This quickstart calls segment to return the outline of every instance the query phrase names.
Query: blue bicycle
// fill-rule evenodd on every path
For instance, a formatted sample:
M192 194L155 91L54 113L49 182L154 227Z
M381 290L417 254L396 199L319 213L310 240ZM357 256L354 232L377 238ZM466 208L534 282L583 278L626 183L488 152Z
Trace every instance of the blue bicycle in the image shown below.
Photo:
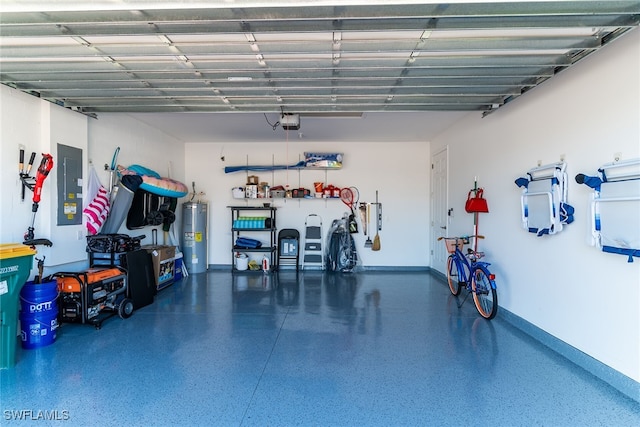
M462 251L464 245L469 244L470 238L480 239L484 236L464 236L462 237L441 237L437 240L445 240L447 250L450 254L447 260L447 279L450 290L454 296L458 296L462 287L465 286L468 292L466 297L457 307L461 307L469 294L473 294L473 299L477 310L484 319L491 319L496 316L498 308L498 300L495 279L495 275L490 272L488 267L490 263L479 261L485 254L469 248L466 255Z

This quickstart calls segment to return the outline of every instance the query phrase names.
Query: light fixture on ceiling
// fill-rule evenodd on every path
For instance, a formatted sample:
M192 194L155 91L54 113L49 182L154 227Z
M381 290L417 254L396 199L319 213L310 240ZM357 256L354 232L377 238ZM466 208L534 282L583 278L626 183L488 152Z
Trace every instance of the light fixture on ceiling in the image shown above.
M300 130L300 118L299 114L283 113L280 118L280 124L284 130Z

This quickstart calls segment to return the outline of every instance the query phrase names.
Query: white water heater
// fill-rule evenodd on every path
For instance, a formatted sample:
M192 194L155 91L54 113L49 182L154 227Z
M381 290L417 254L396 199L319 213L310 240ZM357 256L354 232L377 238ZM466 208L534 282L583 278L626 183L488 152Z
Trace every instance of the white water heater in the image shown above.
M186 267L189 274L202 273L208 269L208 244L207 240L208 228L208 213L207 204L192 202L187 202L183 204L182 220L182 232L181 245L183 256L183 262Z

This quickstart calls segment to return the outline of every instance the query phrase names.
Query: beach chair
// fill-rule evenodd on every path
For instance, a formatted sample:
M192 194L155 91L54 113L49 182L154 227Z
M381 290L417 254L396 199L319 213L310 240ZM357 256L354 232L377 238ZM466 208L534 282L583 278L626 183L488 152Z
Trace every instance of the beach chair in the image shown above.
M593 189L590 202L591 214L591 244L604 252L625 255L628 262L633 262L633 257L640 257L640 159L632 160L607 164L598 169L598 174L594 176L583 174L575 175L576 182L586 185Z
M570 224L573 220L574 208L567 203L567 184L566 163L560 162L530 169L525 176L517 179L514 183L522 189L521 202L521 215L522 225L524 229L539 236L556 234L562 230L564 225Z

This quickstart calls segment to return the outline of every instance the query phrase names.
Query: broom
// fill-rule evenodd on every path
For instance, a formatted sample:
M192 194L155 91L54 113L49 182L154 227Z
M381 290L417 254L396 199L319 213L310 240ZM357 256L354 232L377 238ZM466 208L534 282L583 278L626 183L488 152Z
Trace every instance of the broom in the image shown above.
M376 189L376 234L373 241L372 248L373 251L379 251L381 248L380 238L378 232L380 228L381 224L380 225L381 220L380 211L380 206L378 202L378 192Z
M366 207L367 223L366 230L367 238L365 242L365 248L371 248L373 243L370 238L370 233L371 235L370 228L370 204L368 203L367 202Z

